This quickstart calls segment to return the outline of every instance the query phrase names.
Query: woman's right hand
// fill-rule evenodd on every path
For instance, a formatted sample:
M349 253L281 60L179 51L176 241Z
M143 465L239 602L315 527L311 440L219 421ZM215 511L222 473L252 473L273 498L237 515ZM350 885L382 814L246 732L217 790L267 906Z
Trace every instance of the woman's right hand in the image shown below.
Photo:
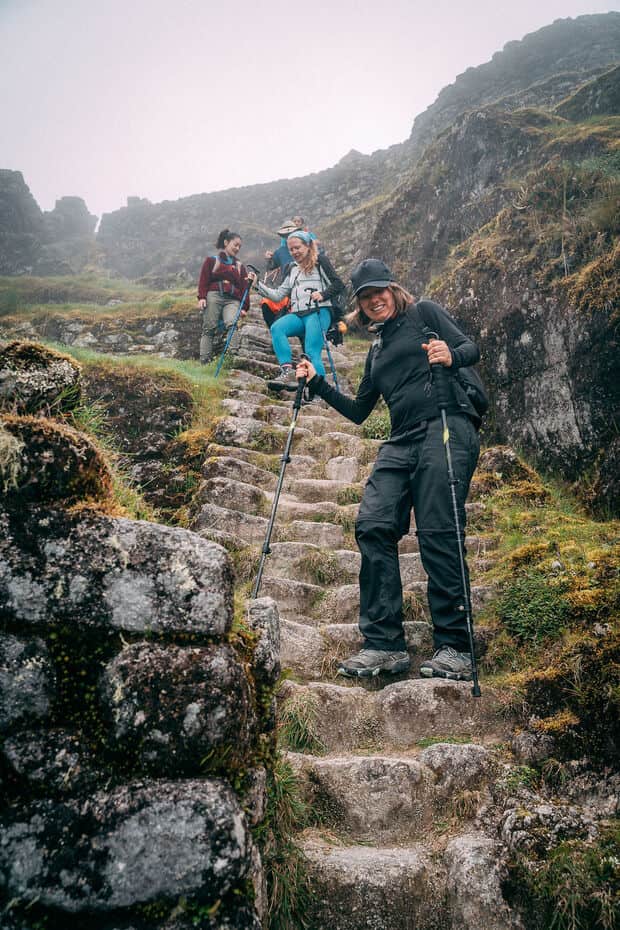
M199 299L198 301L198 305L199 309L203 310L207 307L207 303L206 299Z
M306 378L306 383L311 382L316 375L316 371L311 362L307 359L303 359L297 364L296 371L296 375L297 379Z

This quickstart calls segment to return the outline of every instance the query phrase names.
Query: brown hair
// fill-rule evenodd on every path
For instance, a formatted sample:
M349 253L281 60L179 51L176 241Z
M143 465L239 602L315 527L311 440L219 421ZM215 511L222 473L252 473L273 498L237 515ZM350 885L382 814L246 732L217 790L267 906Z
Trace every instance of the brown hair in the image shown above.
M396 311L396 316L402 314L408 306L415 302L414 296L399 284L394 282L387 285L387 289L392 293L394 300ZM367 326L372 322L362 309L360 303L359 298L356 298L356 308L349 314L345 318L348 323L355 323L363 326Z
M304 259L298 263L302 270L306 274L310 274L317 265L318 263L318 248L315 240L311 240L308 244L305 240L300 238L300 241L304 243L304 245L308 245L309 251ZM287 238L287 242L293 238L297 238L294 233Z

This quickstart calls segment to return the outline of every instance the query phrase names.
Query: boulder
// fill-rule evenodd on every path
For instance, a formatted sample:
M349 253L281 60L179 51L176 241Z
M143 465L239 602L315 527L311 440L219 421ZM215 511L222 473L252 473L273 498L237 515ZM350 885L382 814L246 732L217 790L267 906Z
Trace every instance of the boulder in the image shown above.
M4 819L0 853L0 882L9 897L70 913L106 912L181 895L212 903L242 882L250 870L252 845L245 818L234 793L224 781L191 781L136 783L105 793L99 793L85 803L41 801L14 811Z
M522 930L522 923L516 914L509 909L503 897L501 886L500 856L501 848L498 842L478 834L468 834L452 839L447 847L445 856L448 869L448 887L449 901L453 916L452 926L470 930L478 930L483 927L487 930Z
M263 597L249 602L246 618L247 624L257 638L254 651L254 669L257 680L270 687L274 686L280 676L280 623L277 605L271 598Z
M5 739L2 749L2 755L8 771L21 790L26 789L29 794L57 797L90 793L101 778L95 767L95 763L90 750L82 739L62 729L47 730L25 730Z
M206 636L225 636L232 622L232 570L225 549L187 530L121 518L109 518L90 513L69 513L39 509L31 512L27 521L0 510L0 598L6 620L27 626L45 628L62 623L83 631L114 630L134 633L195 634Z
M112 478L108 465L96 445L82 433L56 421L30 416L7 415L0 418L0 479L10 503L56 502L61 501L66 507L86 498L99 501L105 500L112 492Z
M47 647L41 639L26 640L10 634L0 634L0 733L5 733L17 728L22 728L32 722L48 718L55 695L55 675Z
M160 646L148 643L140 643L129 646L107 664L102 677L103 703L112 722L114 743L121 753L134 754L141 769L159 775L198 774L205 758L214 751L231 751L238 757L249 751L256 722L247 677L232 648L224 644L199 647Z
M76 406L80 397L80 367L73 359L33 342L13 341L0 350L0 409L11 413L26 414L59 409L66 410Z

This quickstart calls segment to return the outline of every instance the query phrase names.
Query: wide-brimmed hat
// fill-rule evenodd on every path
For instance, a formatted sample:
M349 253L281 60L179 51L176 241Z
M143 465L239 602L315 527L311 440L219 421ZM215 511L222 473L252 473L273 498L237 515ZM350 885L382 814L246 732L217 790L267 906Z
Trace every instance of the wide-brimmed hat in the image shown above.
M298 226L291 220L284 222L282 226L277 230L277 234L282 236L286 236L292 232L298 229Z
M351 275L351 280L353 291L353 295L357 296L360 291L368 287L373 287L384 288L394 281L392 273L388 266L383 261L376 259L366 259L359 264L354 270Z

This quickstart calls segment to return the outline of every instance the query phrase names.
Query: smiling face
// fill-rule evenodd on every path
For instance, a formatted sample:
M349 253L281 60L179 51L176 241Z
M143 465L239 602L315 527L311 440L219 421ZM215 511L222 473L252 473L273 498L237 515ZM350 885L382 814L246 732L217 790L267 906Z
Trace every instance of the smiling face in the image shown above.
M361 290L357 296L361 310L368 317L371 322L377 322L382 323L394 316L396 309L394 297L391 290L387 287L383 288L377 287L368 287Z
M241 237L235 237L225 241L224 246L224 251L231 257L236 257L241 247Z
M310 246L305 243L301 239L294 237L289 237L287 241L287 245L290 253L294 260L298 263L302 262L306 258L310 251Z

